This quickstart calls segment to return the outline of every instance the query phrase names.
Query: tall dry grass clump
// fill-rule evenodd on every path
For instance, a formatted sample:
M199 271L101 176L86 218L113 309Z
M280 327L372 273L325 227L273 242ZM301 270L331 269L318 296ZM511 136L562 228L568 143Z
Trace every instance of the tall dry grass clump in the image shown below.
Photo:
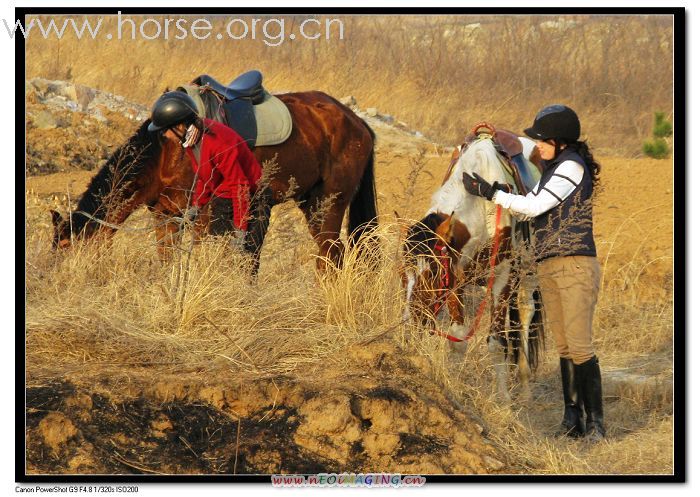
M672 300L663 307L641 309L633 291L622 294L611 284L603 286L596 319L596 344L604 370L621 375L621 382L604 384L609 441L596 446L551 436L560 421L560 390L555 348L548 336L548 348L532 385L533 400L520 399L518 386L513 386L514 404L504 406L495 395L493 365L485 347L486 322L463 354L456 354L447 340L429 334L426 328L402 321L403 301L399 276L401 227L396 221L384 220L373 243L346 251L344 267L319 278L315 269L314 244L293 204L276 207L263 253L261 271L256 283L248 278L249 259L230 247L227 240L208 239L190 250L187 234L171 262L163 264L158 260L146 211L137 212L109 245L78 244L68 252L52 252L45 202L30 195L28 201L26 258L27 290L27 373L34 380L81 372L129 376L130 369L183 374L194 373L213 377L225 371L241 379L268 377L304 377L317 368L343 370L347 352L352 346L371 347L376 340L392 340L408 357L423 364L430 377L458 404L464 406L485 429L488 437L507 454L509 467L519 472L554 474L569 473L667 473L672 471L672 397L665 382L629 382L629 376L670 373Z
M321 90L335 96L355 95L361 107L376 107L404 121L439 142L458 143L473 123L486 119L508 129L522 130L545 103L564 102L577 110L584 124L584 133L600 150L638 156L642 142L651 132L653 111L672 112L673 76L673 20L671 16L597 16L587 15L553 16L464 15L454 16L367 15L363 16L316 16L324 25L327 19L339 18L343 24L343 40L337 23L330 26L330 39L304 40L300 38L268 47L259 29L256 38L238 39L176 40L174 32L168 40L131 39L130 29L122 40L90 39L87 33L79 40L69 34L60 40L33 35L27 42L27 77L66 79L114 93L149 106L166 87L173 87L206 72L226 83L244 70L262 69L268 88L278 91ZM273 16L284 20L285 37L298 31L305 16ZM102 32L116 33L115 17L104 17ZM225 19L212 16L213 33L225 33ZM238 16L252 26L251 16ZM156 16L162 23L172 16ZM240 37L242 26L233 32ZM145 18L132 17L138 24Z
M377 273L362 265L357 250L347 252L345 268L316 281L314 257L297 258L296 251L263 252L262 270L256 281L251 281L248 258L230 246L228 239L208 239L190 249L187 234L170 262L163 264L157 258L154 236L149 229L150 219L140 210L110 244L78 243L68 252L51 252L48 226L38 230L30 221L27 240L27 361L29 373L38 375L44 366L53 370L110 366L163 366L181 371L203 368L213 371L223 367L258 376L303 372L306 363L327 359L352 344L367 339L398 322L396 301L398 288L386 260L390 254L376 254L385 269ZM270 249L291 237L279 223L289 218L277 208L275 229L269 240Z

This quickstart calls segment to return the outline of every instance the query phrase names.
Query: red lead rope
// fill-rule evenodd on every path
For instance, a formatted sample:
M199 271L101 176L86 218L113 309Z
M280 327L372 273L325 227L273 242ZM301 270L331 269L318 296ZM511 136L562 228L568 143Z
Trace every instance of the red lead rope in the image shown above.
M468 340L474 335L475 331L479 324L491 294L495 279L495 268L501 236L500 222L501 218L502 206L496 205L496 215L495 232L489 262L489 276L487 284L486 294L480 303L474 320L466 337L461 339L447 333L437 330L431 330L431 334L439 335L453 342L463 342ZM440 259L444 274L441 279L441 283L440 294L435 304L434 311L436 318L441 306L441 300L445 297L450 288L449 267L450 262L446 247L438 242L440 244L435 246L440 252Z

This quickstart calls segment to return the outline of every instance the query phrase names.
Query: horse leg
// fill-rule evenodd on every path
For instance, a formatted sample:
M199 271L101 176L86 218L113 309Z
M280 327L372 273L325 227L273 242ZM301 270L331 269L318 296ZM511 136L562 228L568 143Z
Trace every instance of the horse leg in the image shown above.
M342 266L342 260L344 249L343 245L339 238L340 232L345 210L345 206L335 206L330 208L324 218L317 240L321 257L317 262L318 269L325 272L329 266L339 268Z
M172 260L176 245L180 242L181 237L180 224L174 221L164 222L161 215L156 216L157 221L156 230L157 251L160 261L164 263Z
M180 242L182 235L181 228L181 224L173 219L174 216L180 213L180 210L176 210L172 201L169 200L165 201L159 201L155 206L149 207L155 218L155 227L158 256L162 264L172 260L175 248Z
M329 267L340 267L343 253L343 246L339 239L341 226L348 202L342 202L337 193L326 193L322 182L309 192L304 198L302 209L307 220L310 232L319 247L319 258L316 263L319 271L326 272Z
M492 290L492 318L489 336L487 341L489 354L493 362L496 381L496 391L497 395L503 402L508 403L511 401L508 385L507 341L506 334L506 320L508 312L508 299L506 294L507 290L510 271L510 263L502 263L496 269L496 274L494 284Z
M532 293L533 289L530 282L531 278L524 276L520 281L516 295L517 301L517 308L519 312L520 320L518 330L520 338L518 360L518 371L519 379L522 389L522 396L526 399L531 399L531 393L529 383L532 374L531 365L531 354L529 337L530 335L530 327L535 311L535 305Z
M467 326L465 324L463 296L464 285L458 282L454 288L449 291L446 302L451 321L449 334L457 338L466 339L468 332ZM465 353L467 348L467 340L460 342L454 342L450 341L450 346L454 352Z
M521 396L525 399L531 399L530 384L530 379L532 372L530 368L530 346L529 337L530 323L535 312L535 305L532 295L531 289L529 289L525 280L516 281L517 277L514 273L511 280L512 282L512 287L517 288L511 292L510 303L510 328L519 334L516 340L517 346L513 353L517 353L518 373L518 378L521 388Z

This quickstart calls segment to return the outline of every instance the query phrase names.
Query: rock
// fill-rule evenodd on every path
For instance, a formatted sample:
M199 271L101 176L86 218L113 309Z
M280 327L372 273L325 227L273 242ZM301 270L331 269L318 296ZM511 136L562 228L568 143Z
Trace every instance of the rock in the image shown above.
M346 96L340 99L340 102L344 105L348 106L349 107L353 107L357 106L357 101L354 96L349 95L351 96Z
M60 95L61 93L62 88L65 83L60 81L49 81L48 83L48 87L46 93L48 95Z
M57 119L54 116L54 115L47 111L40 111L34 116L32 121L35 128L40 129L53 129L57 128L59 124Z
M44 79L36 78L31 81L31 83L39 94L42 96L45 96L49 89L49 81L48 81Z
M371 107L373 108L367 108L366 110L366 114L370 117L377 117L378 113L378 112L377 108Z
M384 115L380 115L379 117L382 121L386 123L391 124L394 122L394 117L390 115L386 114Z
M96 91L91 88L83 86L77 86L77 100L81 107L81 111L86 111L89 105L96 96Z
M108 119L104 116L99 108L95 108L91 115L92 115L93 119L94 119L100 122L106 122Z
M76 89L75 85L62 85L59 89L58 94L63 96L67 98L68 100L76 102L78 99L78 93Z
M483 459L489 469L496 471L501 470L505 465L504 463L488 455L484 455Z

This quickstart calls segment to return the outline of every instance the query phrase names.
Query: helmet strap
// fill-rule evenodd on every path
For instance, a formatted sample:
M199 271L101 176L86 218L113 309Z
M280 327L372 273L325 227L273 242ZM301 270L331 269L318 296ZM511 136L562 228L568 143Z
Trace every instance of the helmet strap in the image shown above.
M183 148L187 148L196 145L199 141L202 133L198 126L194 122L188 126L186 133L185 138L186 139L182 140L181 139Z
M178 139L181 143L184 143L186 136L180 133L179 132L175 127L168 128Z

